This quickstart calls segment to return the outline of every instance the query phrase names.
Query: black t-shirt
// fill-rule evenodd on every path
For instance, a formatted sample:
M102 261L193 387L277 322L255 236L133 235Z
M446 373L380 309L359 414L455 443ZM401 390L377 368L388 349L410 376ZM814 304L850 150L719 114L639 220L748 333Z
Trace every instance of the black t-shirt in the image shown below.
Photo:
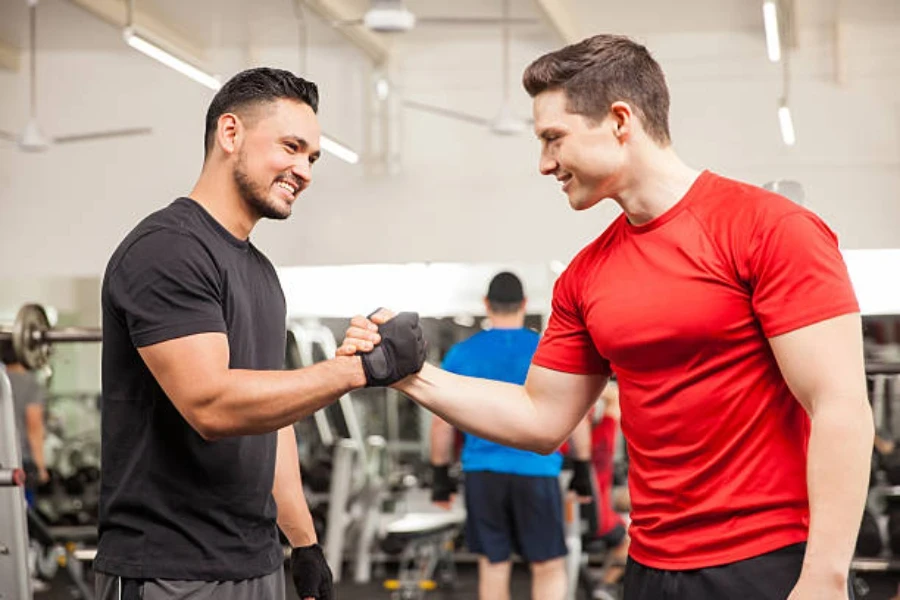
M276 507L272 493L278 433L205 441L177 411L139 356L137 348L184 336L208 332L226 332L230 350L230 369L283 370L285 353L285 300L273 265L252 243L234 237L195 201L181 197L165 208L147 217L124 239L109 261L102 286L102 467L98 553L93 567L100 572L126 577L192 580L236 580L269 575L284 564L276 526Z

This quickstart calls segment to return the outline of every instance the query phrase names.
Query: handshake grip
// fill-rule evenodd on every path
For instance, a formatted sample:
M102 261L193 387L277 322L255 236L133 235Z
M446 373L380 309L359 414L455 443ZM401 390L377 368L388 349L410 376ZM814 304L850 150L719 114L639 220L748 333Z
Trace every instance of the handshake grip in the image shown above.
M420 371L425 361L426 342L420 326L418 312L402 312L378 327L381 341L372 351L365 353L357 353L361 358L366 380L366 387L383 387L388 386L408 376Z

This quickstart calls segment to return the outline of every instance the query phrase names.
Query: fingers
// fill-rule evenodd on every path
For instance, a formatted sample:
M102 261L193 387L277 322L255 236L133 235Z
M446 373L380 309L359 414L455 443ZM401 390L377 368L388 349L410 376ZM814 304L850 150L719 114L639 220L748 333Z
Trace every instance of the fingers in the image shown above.
M350 323L352 327L357 327L361 329L366 329L372 331L377 331L377 325L365 317L360 315L357 315L352 318ZM379 313L377 310L375 314Z
M355 355L357 351L357 347L351 343L345 342L342 346L338 348L335 352L336 356L351 356Z
M432 503L437 507L448 511L450 510L452 506L452 502L448 501L439 501L441 502L436 501Z
M351 318L351 326L347 329L342 345L336 350L336 355L341 356L351 356L359 352L369 352L381 341L381 337L377 332L377 326L369 321L365 317L358 316Z
M381 307L369 316L369 320L377 325L380 325L385 323L391 319L397 314L389 309Z

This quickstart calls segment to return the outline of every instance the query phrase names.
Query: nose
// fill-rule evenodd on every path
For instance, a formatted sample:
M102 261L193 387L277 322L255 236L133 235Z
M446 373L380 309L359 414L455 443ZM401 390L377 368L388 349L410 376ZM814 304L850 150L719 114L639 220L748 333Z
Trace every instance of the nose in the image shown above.
M546 152L542 152L539 162L539 170L542 175L552 175L558 168L558 163L555 158L551 156Z
M304 187L310 183L311 179L311 164L310 164L307 156L301 156L300 159L295 162L291 170L293 175L296 177L302 182Z

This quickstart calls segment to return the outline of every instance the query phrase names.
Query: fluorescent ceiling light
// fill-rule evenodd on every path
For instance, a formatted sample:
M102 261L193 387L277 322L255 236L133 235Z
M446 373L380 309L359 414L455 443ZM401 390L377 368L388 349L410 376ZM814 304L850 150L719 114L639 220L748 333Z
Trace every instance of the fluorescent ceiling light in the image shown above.
M132 28L126 28L123 35L126 42L131 47L181 73L214 91L218 90L222 85L218 78L209 74L168 52L139 34Z
M351 164L357 164L359 161L359 155L355 152L347 147L323 134L320 140L322 150L331 154L334 156Z
M778 62L781 57L781 48L778 25L777 6L775 0L766 0L763 5L763 10L766 40L767 50L769 60L773 62Z
M207 73L170 53L129 27L124 30L123 36L127 44L133 48L205 86L214 91L220 90L222 84L218 78ZM352 164L358 164L360 155L345 146L323 134L321 138L322 150L331 154L340 159Z
M791 114L787 105L783 103L778 110L778 116L783 140L786 145L793 146L796 140Z

